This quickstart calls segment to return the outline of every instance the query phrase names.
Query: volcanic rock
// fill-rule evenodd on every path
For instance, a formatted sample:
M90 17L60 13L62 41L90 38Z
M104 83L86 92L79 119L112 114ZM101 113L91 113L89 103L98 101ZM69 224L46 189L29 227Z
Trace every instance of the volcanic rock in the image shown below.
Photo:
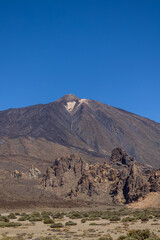
M137 200L141 197L146 195L151 191L155 190L155 183L153 179L156 173L153 174L150 170L146 171L146 168L142 165L135 162L132 157L128 156L124 150L120 148L117 148L112 151L111 160L110 164L106 163L98 164L90 164L86 163L81 159L79 159L74 156L64 158L60 158L56 159L52 167L47 169L46 173L43 178L42 184L45 189L51 189L57 193L60 196L64 198L68 197L72 199L84 199L88 201L92 201L114 203L118 204L129 203ZM158 178L159 180L159 175L156 175Z

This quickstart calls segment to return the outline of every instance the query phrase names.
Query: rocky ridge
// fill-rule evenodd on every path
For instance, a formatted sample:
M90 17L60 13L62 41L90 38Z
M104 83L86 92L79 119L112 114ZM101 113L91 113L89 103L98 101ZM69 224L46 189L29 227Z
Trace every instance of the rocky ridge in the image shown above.
M65 158L57 158L54 162L52 166L47 168L46 172L44 175L41 183L44 189L55 192L57 196L58 196L64 199L76 199L89 201L93 201L97 202L121 204L134 202L143 197L152 192L160 191L160 171L156 170L154 171L150 169L139 163L135 162L133 158L128 155L125 151L120 148L115 148L112 152L110 163L97 163L95 164L87 163L80 158L73 155Z

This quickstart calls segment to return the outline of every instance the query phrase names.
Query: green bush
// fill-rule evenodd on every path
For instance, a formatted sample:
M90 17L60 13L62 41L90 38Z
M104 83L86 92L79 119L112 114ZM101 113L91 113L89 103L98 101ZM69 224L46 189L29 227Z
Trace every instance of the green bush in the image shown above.
M88 225L93 226L98 225L94 222L93 222Z
M18 216L21 214L18 212L16 212L15 215Z
M0 222L9 222L9 221L8 217L4 216L0 216Z
M149 240L159 240L158 236L157 236L153 233L149 233L151 232L147 229L145 230L132 230L127 233L127 236L121 236L117 239L120 240L143 240L147 239L147 240L151 239Z
M64 227L62 223L53 223L53 224L49 226L52 228L60 228Z
M16 219L16 217L14 213L10 213L8 216L9 219Z
M28 219L31 223L32 222L42 221L42 218L40 217L33 216L29 216Z
M143 216L141 216L141 221L143 222L147 222L149 219L149 217L145 215Z
M115 215L116 216L113 216L108 220L113 221L120 221L122 219L120 217Z
M23 225L21 223L7 222L0 222L0 228L11 227L15 227Z
M39 218L41 218L41 214L38 212L33 212L29 215Z
M100 217L103 219L107 219L107 221L110 217L110 215L105 213L106 214L104 214Z
M52 213L51 215L53 219L63 219L64 215L64 213L56 212L58 213Z
M110 235L110 234L105 235L107 236L103 236L99 238L97 239L99 240L113 240L113 239Z
M72 226L77 225L77 223L70 221L69 221L64 224L67 226Z
M87 219L86 218L82 218L81 221L81 223L86 223Z
M20 216L18 219L18 221L26 221L27 220L27 216Z
M73 211L71 212L69 212L66 216L70 218L71 219L78 219L83 218L83 212Z
M90 221L94 221L99 220L99 217L93 216L89 216L88 220Z
M25 213L21 213L20 216L24 216L28 214Z
M54 223L54 220L50 218L45 218L43 221L44 224L50 224Z
M44 218L52 216L53 214L54 213L50 212L43 211L41 214L42 218Z
M123 217L122 222L130 222L135 221L135 218L133 217L128 217L130 216L124 218Z

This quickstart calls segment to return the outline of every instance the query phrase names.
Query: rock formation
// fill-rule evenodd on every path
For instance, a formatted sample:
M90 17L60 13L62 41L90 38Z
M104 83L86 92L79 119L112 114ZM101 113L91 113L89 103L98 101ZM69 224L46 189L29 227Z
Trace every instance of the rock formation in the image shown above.
M41 171L39 169L35 168L32 166L32 168L31 168L26 172L25 173L20 171L16 170L13 171L12 175L14 178L18 178L18 179L22 178L26 179L31 178L39 178L41 175Z
M19 178L17 179L22 178L23 173L17 170L14 170L12 174L12 176L15 178Z
M28 170L28 175L30 178L34 177L35 178L39 177L41 175L41 171L37 168L35 168L32 166L33 167Z
M48 168L42 179L42 185L46 190L51 189L49 190L55 191L56 195L60 196L63 198L79 199L80 200L103 202L120 204L133 202L144 196L150 192L160 190L160 171L151 171L148 167L148 169L141 164L135 162L132 157L128 156L124 150L120 148L115 148L112 152L110 164L106 163L89 164L80 159L77 158L73 155L69 157L56 159L52 167Z

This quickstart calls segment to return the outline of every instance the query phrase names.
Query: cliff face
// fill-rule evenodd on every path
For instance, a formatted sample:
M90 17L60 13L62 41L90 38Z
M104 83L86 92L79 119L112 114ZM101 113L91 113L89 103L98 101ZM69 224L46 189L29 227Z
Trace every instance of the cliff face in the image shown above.
M56 159L52 167L47 169L43 177L42 181L42 185L46 190L50 190L54 192L62 198L66 199L74 199L107 203L114 203L119 204L130 203L136 201L141 197L143 197L150 192L156 191L160 191L160 176L159 171L152 171L140 164L135 162L132 157L128 156L125 151L119 148L115 148L112 152L110 164L106 163L98 164L89 164L80 159L77 158L73 155L69 157Z

